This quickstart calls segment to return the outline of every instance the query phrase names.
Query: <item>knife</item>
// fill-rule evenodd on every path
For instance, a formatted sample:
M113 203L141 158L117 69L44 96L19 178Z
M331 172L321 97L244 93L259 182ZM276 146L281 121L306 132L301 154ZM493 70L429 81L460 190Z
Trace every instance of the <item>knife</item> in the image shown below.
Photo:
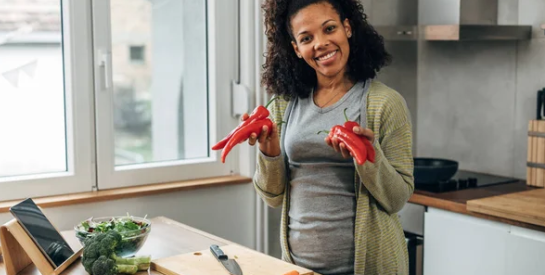
M223 265L231 275L243 275L243 274L237 262L233 259L229 259L227 255L216 245L212 245L211 244L210 249L212 253L219 262L223 264Z

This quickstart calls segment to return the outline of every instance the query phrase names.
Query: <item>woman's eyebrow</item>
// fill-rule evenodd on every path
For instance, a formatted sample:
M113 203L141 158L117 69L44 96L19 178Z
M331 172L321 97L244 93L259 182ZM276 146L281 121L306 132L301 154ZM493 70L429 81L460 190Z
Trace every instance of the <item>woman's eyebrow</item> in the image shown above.
M297 37L303 34L307 33L309 32L305 30L300 32L297 34Z
M323 26L329 22L332 21L336 21L334 19L330 19L325 21L322 23L322 27Z

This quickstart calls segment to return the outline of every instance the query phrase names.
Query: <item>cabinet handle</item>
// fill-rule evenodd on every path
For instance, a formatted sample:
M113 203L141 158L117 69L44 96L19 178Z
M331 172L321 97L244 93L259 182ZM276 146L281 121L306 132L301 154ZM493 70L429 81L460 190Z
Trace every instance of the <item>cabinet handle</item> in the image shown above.
M515 236L524 237L524 238L531 239L536 241L545 242L545 233L528 229L511 226L510 233L511 234Z

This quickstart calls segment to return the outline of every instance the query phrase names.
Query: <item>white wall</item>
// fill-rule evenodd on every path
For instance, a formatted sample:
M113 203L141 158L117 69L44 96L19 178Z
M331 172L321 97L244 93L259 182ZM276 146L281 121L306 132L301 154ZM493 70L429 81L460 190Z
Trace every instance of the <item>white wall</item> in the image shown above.
M215 235L251 248L255 247L255 193L252 183L236 185L213 187L142 197L116 200L104 202L80 204L71 206L56 207L43 209L45 214L60 231L71 230L80 221L90 217L94 217L118 215L124 215L128 212L135 216L143 216L147 214L149 217L164 216ZM3 224L12 219L11 213L0 213L0 223Z

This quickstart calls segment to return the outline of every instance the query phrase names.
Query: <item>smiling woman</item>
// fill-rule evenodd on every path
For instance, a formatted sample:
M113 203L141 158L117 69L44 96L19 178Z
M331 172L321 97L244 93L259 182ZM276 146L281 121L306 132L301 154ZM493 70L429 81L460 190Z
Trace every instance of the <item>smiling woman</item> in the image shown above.
M382 37L368 23L361 3L357 0L268 0L264 3L266 34L269 42L262 82L269 92L283 98L272 102L271 113L275 121L271 128L264 127L258 137L254 132L247 142L251 145L260 144L254 184L258 193L271 207L282 206L281 239L283 259L323 274L408 274L408 255L403 230L396 214L408 200L414 190L411 122L405 101L400 94L374 79L378 71L391 60L385 49ZM350 130L363 139L368 139L375 152L375 161L356 162L344 143L315 133L345 122L344 109L348 120L359 123ZM282 128L276 127L282 121Z

